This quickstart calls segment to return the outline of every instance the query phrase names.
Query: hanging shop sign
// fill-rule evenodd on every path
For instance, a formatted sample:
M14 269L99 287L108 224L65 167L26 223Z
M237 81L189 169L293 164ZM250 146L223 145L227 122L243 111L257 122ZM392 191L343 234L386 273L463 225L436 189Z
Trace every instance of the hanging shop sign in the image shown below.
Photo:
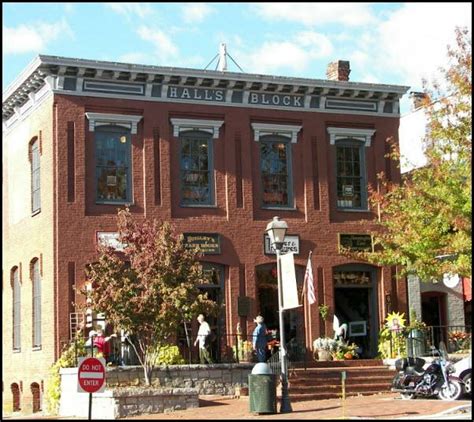
M123 251L125 247L125 245L119 241L119 233L117 232L104 232L98 231L97 233L96 231L97 240L97 244L111 247L118 251Z
M220 235L216 233L183 233L185 243L189 248L193 247L197 247L199 252L206 255L210 255L221 254Z
M371 235L367 234L339 234L339 251L341 248L348 249L352 251L358 251L373 252L373 240Z
M289 252L291 252L297 255L300 253L300 242L299 235L286 235L284 243L282 249L282 254ZM264 254L269 255L276 254L275 248L271 245L269 236L266 233L264 236Z

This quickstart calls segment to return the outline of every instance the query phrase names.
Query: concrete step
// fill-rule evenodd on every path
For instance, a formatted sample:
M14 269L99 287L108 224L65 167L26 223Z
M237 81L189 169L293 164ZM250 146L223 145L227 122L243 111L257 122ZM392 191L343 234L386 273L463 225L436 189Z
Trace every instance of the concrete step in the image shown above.
M341 398L341 391L337 392L339 393L333 392L335 393L329 392L320 393L298 394L290 394L290 400L293 402L301 401L318 400L332 399L337 398ZM352 396L365 395L375 395L384 391L380 390L375 390L370 391L358 392L346 392L346 397Z
M306 368L321 368L344 367L350 367L373 366L385 366L382 359L352 359L348 360L343 360L321 361L314 361L314 360L306 362ZM298 361L294 366L298 368L303 367L304 363Z
M393 378L393 374L383 374L367 377L352 377L348 376L345 381L346 385L365 384L371 384L386 383L387 385L391 384ZM325 377L317 380L306 378L289 378L292 386L299 386L326 385L341 385L342 381L340 376L335 378Z
M396 372L385 367L363 367L357 368L351 367L345 368L341 367L339 368L314 368L306 370L300 370L290 371L289 375L291 379L298 379L310 381L314 379L333 379L341 377L341 372L345 370L347 378L365 378L373 376L378 376L389 375L393 377Z
M328 385L299 386L294 386L292 383L289 390L291 398L293 395L304 394L315 394L322 393L341 394L342 390L342 386L334 384ZM390 391L391 383L377 382L379 383L363 384L346 384L345 391L346 389L346 393L352 393L357 392L364 393L368 391L379 391L377 392L386 391Z

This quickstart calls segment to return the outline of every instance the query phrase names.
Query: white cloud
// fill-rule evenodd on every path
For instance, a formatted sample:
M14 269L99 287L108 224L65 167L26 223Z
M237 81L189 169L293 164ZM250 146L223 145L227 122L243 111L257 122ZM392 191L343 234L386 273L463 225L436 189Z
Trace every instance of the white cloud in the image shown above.
M39 54L45 52L49 43L66 36L73 37L73 32L65 20L58 21L60 22L50 23L38 22L27 26L23 24L15 28L3 27L3 50L4 54L20 54L33 52Z
M105 3L106 7L117 13L126 16L128 19L135 15L142 19L147 17L154 12L150 4L144 3Z
M257 48L251 51L238 50L234 57L246 72L257 73L273 73L287 69L300 73L308 68L312 61L317 59L329 57L332 54L333 48L331 41L325 35L310 31L303 31L296 34L291 38L285 41L267 41Z
M184 22L189 23L199 23L203 21L207 16L214 12L214 9L205 3L187 3L182 6L183 18Z
M403 83L420 87L422 78L432 79L436 76L438 68L447 64L447 44L455 45L455 35L454 30L456 26L466 26L471 27L472 23L471 12L472 7L470 3L407 3L379 25L376 37L371 43L372 47L377 46L374 65L384 70L389 70L400 73L403 79Z
M167 61L176 58L178 55L178 49L168 34L158 29L154 29L147 26L141 26L137 31L138 34L143 40L151 42L155 48L155 52L156 56L159 61Z
M268 3L258 4L254 6L258 14L268 20L279 20L290 21L305 25L328 24L340 24L352 26L358 26L365 25L371 22L375 19L371 11L369 3L272 3Z

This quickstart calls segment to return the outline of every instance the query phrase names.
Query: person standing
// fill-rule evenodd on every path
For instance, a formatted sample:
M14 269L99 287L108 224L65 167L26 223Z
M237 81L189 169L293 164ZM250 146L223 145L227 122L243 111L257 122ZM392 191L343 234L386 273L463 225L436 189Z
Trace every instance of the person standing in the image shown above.
M267 338L267 329L264 323L264 318L260 315L255 318L254 322L256 322L257 326L253 332L253 348L256 352L258 362L266 362Z
M200 324L196 340L195 339L194 346L196 346L199 342L199 355L201 364L209 363L213 363L209 353L208 347L208 343L207 338L211 334L211 330L208 323L206 322L203 314L201 314L196 318Z

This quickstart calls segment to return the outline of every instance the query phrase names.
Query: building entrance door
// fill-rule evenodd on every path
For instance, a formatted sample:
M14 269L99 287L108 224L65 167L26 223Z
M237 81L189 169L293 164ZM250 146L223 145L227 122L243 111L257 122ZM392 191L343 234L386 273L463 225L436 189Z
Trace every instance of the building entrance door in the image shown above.
M259 266L256 270L257 292L257 305L258 313L263 316L266 325L269 330L274 330L279 331L278 294L277 265L276 264L268 264ZM287 343L291 343L295 348L304 346L305 333L303 307L293 309L284 311L284 321L285 339ZM298 293L298 297L301 297L302 286L304 275L304 268L297 265L295 267Z
M376 273L375 268L368 266L346 266L335 269L333 274L334 282L334 301L335 307L334 311L341 324L346 323L348 327L347 339L350 343L355 342L361 350L360 357L365 358L374 358L377 354L378 328L376 288L375 287Z

